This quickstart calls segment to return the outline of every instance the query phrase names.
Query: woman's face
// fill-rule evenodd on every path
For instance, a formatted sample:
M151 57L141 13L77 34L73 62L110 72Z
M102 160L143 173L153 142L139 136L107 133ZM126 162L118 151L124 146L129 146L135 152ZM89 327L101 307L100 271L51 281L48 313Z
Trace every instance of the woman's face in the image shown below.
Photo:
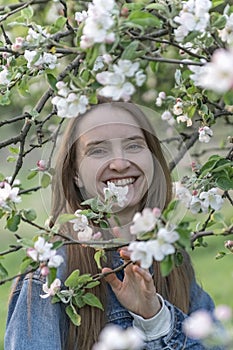
M129 112L119 108L108 105L101 105L88 113L79 123L79 138L77 143L78 151L77 170L78 185L81 191L84 189L85 197L90 198L95 197L98 195L103 198L104 189L109 181L118 186L128 186L128 192L125 207L137 209L138 206L151 184L154 172L152 155L148 147L142 131L133 117Z

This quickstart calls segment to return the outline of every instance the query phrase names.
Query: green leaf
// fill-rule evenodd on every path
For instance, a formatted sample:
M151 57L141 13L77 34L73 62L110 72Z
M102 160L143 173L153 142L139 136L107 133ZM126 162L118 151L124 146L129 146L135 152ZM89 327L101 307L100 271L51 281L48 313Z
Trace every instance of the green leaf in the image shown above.
M56 278L57 270L56 268L50 268L49 271L49 275L48 273L47 279L48 287L51 285Z
M138 11L134 11L129 15L128 19L131 23L142 26L143 27L147 27L149 26L157 28L161 28L161 22L157 17L152 14L148 12Z
M44 173L41 179L41 186L44 188L48 187L51 182L51 177L46 173Z
M52 74L50 73L47 74L47 79L50 86L54 91L57 91L56 85L57 81L56 77Z
M12 154L17 154L18 156L19 152L19 148L18 147L14 147L10 146L9 149Z
M7 278L8 274L8 273L4 266L0 263L0 280Z
M16 161L16 158L12 156L8 156L7 158L7 162L11 163Z
M172 271L173 267L173 261L172 256L168 255L170 256L166 256L166 258L161 262L160 263L160 269L162 277L164 277L168 276L171 271Z
M100 282L98 281L94 281L89 283L85 286L85 289L88 289L93 288L100 284Z
M59 224L63 224L70 221L71 220L76 219L77 217L76 215L72 214L65 213L65 214L60 215L58 218L58 222Z
M68 287L73 288L77 286L78 285L77 281L80 274L80 271L77 269L73 271L68 277L65 281L65 286Z
M86 284L88 282L92 281L92 278L90 274L82 274L84 275L80 275L77 279L78 284L81 285Z
M216 184L220 189L228 191L229 190L233 189L233 179L230 179L226 176L221 176L216 179Z
M62 29L66 23L67 21L67 20L64 16L60 16L60 18L59 16L54 24L55 27L57 31Z
M14 232L18 230L18 226L20 222L21 218L20 215L16 214L14 215L12 215L7 221L7 227L10 231Z
M123 59L130 60L134 60L137 56L136 51L138 48L140 42L138 40L134 40L129 44L128 44L122 54L121 58Z
M86 293L83 297L84 302L89 305L95 307L100 308L98 309L104 310L103 307L102 303L100 302L99 298L98 298L92 293Z
M85 306L86 304L83 299L82 294L77 294L79 295L76 295L73 299L74 304L79 308L81 308Z
M36 170L32 170L28 176L27 177L28 181L29 180L35 177L38 173L38 171Z
M53 249L57 250L58 249L63 246L63 241L57 241L53 243Z
M105 252L102 248L101 250L97 250L94 255L94 259L97 265L100 270L102 269L101 262L101 257L102 259L105 255Z
M65 310L66 310L66 312L70 319L73 323L74 325L79 326L80 326L81 322L81 317L77 312L73 305L68 305Z
M233 93L231 89L230 91L225 93L223 97L224 103L227 105L233 105Z
M27 7L22 10L21 9L21 14L22 16L27 18L28 19L32 18L34 13L33 8L30 6Z
M37 217L36 211L33 209L25 209L24 211L23 209L23 214L26 219L30 221L34 221Z
M25 273L27 269L31 264L32 263L32 259L28 257L25 257L22 261L20 265L20 269L19 267L20 273ZM38 265L39 267L39 264Z

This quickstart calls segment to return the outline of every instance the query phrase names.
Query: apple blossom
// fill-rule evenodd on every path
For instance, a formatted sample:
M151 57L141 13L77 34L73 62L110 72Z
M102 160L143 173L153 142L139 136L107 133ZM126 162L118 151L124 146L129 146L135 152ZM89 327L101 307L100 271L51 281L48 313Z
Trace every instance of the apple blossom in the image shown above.
M114 204L115 200L119 206L122 207L126 204L125 203L127 200L128 186L117 186L112 182L107 182L108 187L104 188L104 191L105 201L113 201Z
M216 319L222 322L229 321L232 319L233 313L231 307L230 307L227 305L217 305L215 308L214 313L214 317L215 315Z
M87 11L83 10L82 12L76 12L75 15L75 19L78 23L79 24L85 20L88 16L88 15Z
M37 163L36 162L39 171L44 171L46 168L46 164L45 160L38 160Z
M3 69L0 72L0 85L7 85L11 82L10 81L8 77L9 77L9 73L8 69L4 66L1 66L0 69Z
M179 98L177 98L176 103L173 107L173 113L178 116L179 114L180 116L183 112L183 103L181 99Z
M173 116L169 110L166 110L162 113L161 118L162 120L167 121L170 126L171 124L171 126L175 124L175 120Z
M192 197L191 193L190 192L186 187L182 186L180 182L176 182L175 185L175 194L178 199L184 204L186 208L189 208Z
M41 295L39 296L44 299L55 295L56 293L60 291L61 287L61 283L60 279L56 278L51 284L49 288L48 285L48 283L43 284L42 288L45 294Z
M158 219L157 215L155 215L155 214L151 208L146 208L141 212L143 213L138 212L134 215L133 220L133 225L130 226L130 233L138 236L141 234L152 231L154 229Z
M174 21L180 25L174 32L177 41L181 42L190 32L195 31L204 32L206 28L209 23L210 16L208 12L212 5L211 0L189 0L183 3L183 7L178 16L174 17Z
M70 220L69 222L73 223L73 227L74 231L78 231L83 230L88 226L88 220L86 216L80 213L82 212L81 210L77 210L74 214L77 218Z
M131 251L130 258L133 262L139 261L142 268L148 268L152 265L153 259L153 255L152 250L148 249L153 245L153 242L158 242L150 240L149 242L131 242L128 247L129 251Z
M222 41L227 43L228 45L232 45L233 43L233 13L231 13L230 16L225 15L227 21L225 27L221 30L219 30L219 36L222 40Z
M56 250L53 250L54 254L55 255L50 256L48 263L48 267L51 268L57 268L64 262L64 258L60 255L58 255L56 254Z
M211 61L209 62L199 70L198 76L196 76L196 85L200 86L200 87L214 91L217 93L224 93L229 90L233 88L233 72L232 67L233 53L233 49L228 50L222 49L217 49L213 54Z
M0 207L4 207L6 206L8 201L12 201L13 203L17 203L21 202L21 198L19 195L18 197L19 187L11 187L11 185L5 181L1 183L0 188Z
M211 335L214 329L214 325L213 321L209 312L205 310L199 310L191 314L191 316L186 319L185 320L183 324L183 329L187 336L191 338L198 339L203 339Z
M46 39L50 37L50 35L47 31L47 30L42 28L42 26L38 25L34 25L34 29L30 27L28 31L28 34L26 38L26 41L31 42L42 42L46 40Z
M99 336L98 342L94 344L92 350L139 350L143 348L144 342L143 341L144 337L142 333L138 330L134 328L130 327L126 329L123 329L116 325L107 325L101 332Z
M193 214L196 214L200 212L202 208L201 202L199 198L197 197L199 196L192 196L189 206L190 210Z
M213 135L213 131L207 126L203 126L205 127L200 127L199 130L199 141L201 142L208 143Z
M211 209L217 210L220 210L222 206L224 201L221 195L217 194L217 188L213 188L208 191L204 191L200 193L199 197L201 201L201 204L203 212L206 212L210 206Z
M77 236L78 240L81 241L88 241L92 239L93 237L93 231L91 227L87 226L82 230L78 231Z
M88 98L84 95L80 95L73 92L68 92L66 87L64 84L63 87L58 91L58 95L54 97L53 98L51 102L52 102L52 104L56 106L57 110L57 115L62 118L74 118L78 116L80 114L82 114L86 112L88 103L89 103ZM60 92L60 90L62 95L60 96L59 97Z
M192 125L192 119L187 116L187 114L183 114L185 115L179 115L176 119L177 123L184 122L185 122L187 127L193 126Z
M44 68L54 69L57 65L57 59L56 55L51 54L46 52L42 53L40 53L36 51L25 50L24 56L28 63L27 62L27 67L29 68L33 68L33 67L41 69Z
M15 41L12 45L12 50L16 51L20 51L23 47L25 42L25 39L22 37L16 37Z

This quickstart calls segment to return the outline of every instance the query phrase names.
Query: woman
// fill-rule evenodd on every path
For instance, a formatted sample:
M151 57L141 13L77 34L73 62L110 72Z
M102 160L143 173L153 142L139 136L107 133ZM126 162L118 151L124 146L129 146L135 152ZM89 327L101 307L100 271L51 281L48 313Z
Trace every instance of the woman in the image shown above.
M184 264L174 269L168 277L162 279L158 265L155 261L150 271L141 268L138 264L130 265L121 273L108 275L105 280L94 291L105 306L105 312L86 306L80 310L82 321L80 328L73 326L68 320L64 310L64 305L58 304L52 305L49 299L40 299L42 282L39 272L32 277L19 281L15 289L10 303L5 342L5 350L69 349L90 350L97 339L100 331L108 321L124 328L133 326L143 331L146 340L144 349L182 349L201 350L205 348L198 342L187 338L182 331L182 322L187 314L199 308L213 310L213 303L209 296L196 284L192 267L188 256L184 253ZM117 235L128 240L132 239L129 229L134 214L146 207L158 207L163 210L171 199L171 178L157 138L150 124L140 109L135 104L116 102L102 104L93 107L85 114L71 120L62 139L62 143L59 151L53 184L52 225L61 213L72 213L82 208L81 204L85 199L97 196L103 196L103 191L109 181L117 186L128 186L127 200L123 207L114 206L121 228L115 228L116 224L110 217L109 224L112 229L103 235ZM63 281L70 272L77 268L83 273L99 273L93 258L94 249L77 245L69 245L62 251L66 262L59 271L59 276ZM108 261L102 272L107 272L131 258L127 248L123 248L119 253L108 254ZM63 226L62 232L67 232L77 238L70 223Z

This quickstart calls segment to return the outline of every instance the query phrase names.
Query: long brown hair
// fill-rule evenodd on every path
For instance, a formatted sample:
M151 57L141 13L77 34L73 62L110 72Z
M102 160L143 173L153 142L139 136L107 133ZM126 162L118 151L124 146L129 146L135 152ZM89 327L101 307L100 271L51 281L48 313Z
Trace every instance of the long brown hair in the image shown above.
M85 114L72 119L69 123L62 138L62 142L58 153L52 190L52 222L54 223L58 217L63 212L68 212L72 213L81 208L82 195L75 181L75 177L77 173L77 141L79 124L80 118L85 118ZM170 172L162 152L160 143L154 132L150 123L140 108L134 104L122 102L111 102L106 104L113 108L119 108L128 112L132 115L144 134L145 139L154 159L154 163L155 175L150 189L141 204L141 210L145 207L159 207L163 210L170 201L172 197L172 185ZM168 277L164 278L161 275L158 263L154 262L154 282L158 293L185 312L188 312L189 302L189 294L190 284L193 277L193 270L188 256L185 255L185 263L173 270ZM78 350L90 350L92 346L97 340L100 331L106 322L105 313L98 309L89 307L84 307L79 311L82 318L81 326L77 328L70 323L68 342L66 349L73 350L77 348L78 343ZM77 268L83 273L95 274L99 272L93 259L94 249L77 245L69 245L67 248L67 274ZM106 301L106 286L104 280L93 292L98 296L104 305ZM76 235L68 224L63 226L62 230L69 230L69 235ZM92 108L98 113L98 106L93 106Z

